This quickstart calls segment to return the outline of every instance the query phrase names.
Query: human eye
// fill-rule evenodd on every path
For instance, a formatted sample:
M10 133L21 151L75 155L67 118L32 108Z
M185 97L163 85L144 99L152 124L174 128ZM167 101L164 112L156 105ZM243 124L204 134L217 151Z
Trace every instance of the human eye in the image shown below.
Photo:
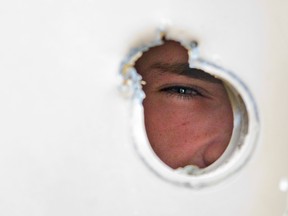
M180 97L184 99L188 99L200 96L204 96L200 89L196 88L198 87L193 87L181 86L175 85L177 86L171 86L165 87L160 90L160 92L162 92L172 96L176 96Z

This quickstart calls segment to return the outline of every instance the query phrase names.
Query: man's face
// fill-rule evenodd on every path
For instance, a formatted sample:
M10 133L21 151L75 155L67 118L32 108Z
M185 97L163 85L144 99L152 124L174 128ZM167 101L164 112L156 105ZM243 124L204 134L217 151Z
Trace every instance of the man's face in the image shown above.
M203 168L213 163L219 158L226 148L230 140L233 128L233 115L231 105L225 89L221 81L202 71L189 68L187 50L177 42L173 41L166 41L163 45L151 48L136 62L135 67L137 71L143 78L148 83L142 87L147 97L143 101L145 120L145 125L148 138L153 149L160 159L165 163L172 168L183 167L187 165L194 165Z

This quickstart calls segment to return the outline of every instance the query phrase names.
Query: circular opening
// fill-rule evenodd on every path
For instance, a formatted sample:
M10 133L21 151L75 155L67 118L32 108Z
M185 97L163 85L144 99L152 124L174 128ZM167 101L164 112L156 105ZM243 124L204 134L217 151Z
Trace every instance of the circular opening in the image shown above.
M149 167L162 177L173 182L197 188L216 183L239 170L251 156L255 146L258 133L258 115L254 101L248 89L235 74L227 70L205 60L198 54L198 42L173 38L167 39L167 35L162 34L161 38L136 49L127 58L121 66L121 74L124 79L123 85L132 99L132 128L135 145L141 157Z

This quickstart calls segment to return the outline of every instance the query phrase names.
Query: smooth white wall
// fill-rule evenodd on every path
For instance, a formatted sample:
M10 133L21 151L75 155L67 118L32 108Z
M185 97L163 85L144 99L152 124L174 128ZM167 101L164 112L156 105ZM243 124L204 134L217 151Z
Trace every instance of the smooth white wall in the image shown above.
M281 177L288 176L287 114L288 106L287 92L288 48L287 42L288 34L288 1L254 0L230 1L226 0L158 1L98 1L94 0L64 1L11 0L0 2L0 215L144 215L225 215L229 216L258 215L266 216L281 215L285 206L285 194L278 190L278 183ZM259 146L253 158L237 176L218 186L201 191L195 191L170 184L160 179L145 166L134 150L129 127L130 112L129 102L120 97L117 91L119 64L138 37L145 36L147 30L156 29L166 23L184 30L199 40L202 55L234 71L248 86L257 100L260 113L262 133Z

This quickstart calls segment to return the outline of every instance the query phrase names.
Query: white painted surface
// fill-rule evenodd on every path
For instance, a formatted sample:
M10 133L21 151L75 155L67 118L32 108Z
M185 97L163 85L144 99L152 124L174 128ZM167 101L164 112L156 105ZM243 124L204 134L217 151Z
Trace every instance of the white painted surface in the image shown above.
M284 0L252 0L232 1L224 0L162 1L94 1L90 0L72 1L38 1L34 0L16 1L0 1L0 215L56 215L185 215L262 216L281 215L285 208L285 194L279 190L279 180L288 176L288 135L287 131L288 111L287 85L288 55L288 2ZM138 37L145 37L146 32L157 28L165 23L170 23L172 27L183 29L200 41L201 53L208 59L217 59L218 63L234 71L244 80L251 90L258 103L262 126L260 144L254 157L244 169L233 178L218 186L200 191L195 191L170 184L160 179L146 167L135 152L131 140L129 128L129 102L121 98L117 92L119 64Z

